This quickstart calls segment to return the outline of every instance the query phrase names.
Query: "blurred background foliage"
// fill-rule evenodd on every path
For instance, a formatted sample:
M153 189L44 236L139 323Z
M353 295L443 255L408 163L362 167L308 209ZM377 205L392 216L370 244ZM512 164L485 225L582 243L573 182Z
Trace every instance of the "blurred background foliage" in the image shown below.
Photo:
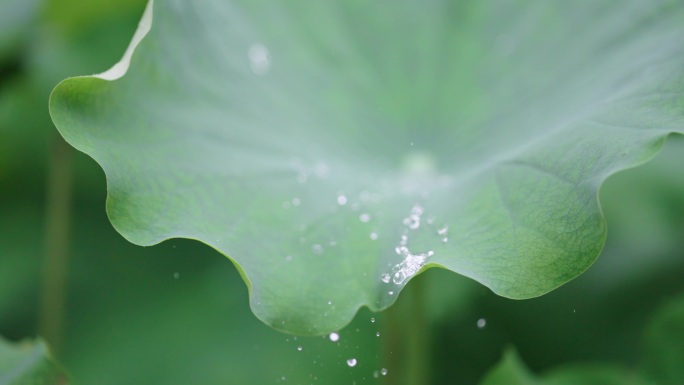
M666 383L684 383L684 374L674 363L683 356L684 336L681 295L684 287L684 140L672 136L655 161L611 177L601 190L601 200L608 221L609 237L601 257L584 275L546 296L520 302L497 297L480 285L449 272L433 269L417 278L390 311L400 315L392 324L385 313L373 314L363 309L352 324L340 331L340 341L332 342L326 337L298 338L273 331L255 318L249 309L246 287L229 261L208 247L188 240L172 240L146 249L127 243L109 224L104 209L106 190L105 177L95 162L65 146L52 125L46 106L50 90L64 77L103 72L120 58L134 31L145 4L143 0L0 0L0 334L13 342L43 334L41 325L60 324L56 335L46 336L58 360L68 369L73 383L122 384L147 383L173 384L366 383L397 383L397 373L381 371L411 335L411 287L422 283L427 330L423 343L433 383L477 384L500 359L507 347L513 347L531 375L572 363L608 364L655 375ZM60 227L69 230L61 324L41 308L41 299L55 290L44 287L46 249L47 203L59 147L69 152L68 172L59 175L61 185L67 185L70 208ZM346 364L351 357L359 363L352 368Z

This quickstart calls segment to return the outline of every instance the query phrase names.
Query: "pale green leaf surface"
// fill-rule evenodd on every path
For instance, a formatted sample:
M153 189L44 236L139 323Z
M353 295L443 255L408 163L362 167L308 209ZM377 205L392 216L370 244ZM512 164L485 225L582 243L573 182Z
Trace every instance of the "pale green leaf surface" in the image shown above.
M49 385L66 384L66 378L63 372L58 365L54 363L46 346L43 342L39 340L31 343L25 341L14 346L0 337L0 385Z
M397 273L408 255L430 255L423 267L440 266L479 281L497 293L514 299L542 295L584 272L598 256L607 232L596 193L608 175L651 159L670 133L683 131L684 8L673 2L543 2L487 1L315 2L181 1L156 1L142 24L152 28L139 44L133 44L115 72L65 80L53 91L50 106L54 122L67 141L99 162L108 177L108 213L116 229L135 244L149 245L174 237L198 239L233 259L248 284L252 311L270 326L296 333L318 334L346 325L361 305L377 311L391 304L407 281L384 283L380 277ZM396 253L404 234L408 251Z

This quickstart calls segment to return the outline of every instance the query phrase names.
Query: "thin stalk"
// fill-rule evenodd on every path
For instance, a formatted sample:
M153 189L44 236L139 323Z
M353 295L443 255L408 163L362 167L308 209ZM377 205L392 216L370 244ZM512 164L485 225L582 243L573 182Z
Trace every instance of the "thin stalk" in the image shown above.
M61 137L55 136L52 142L46 190L45 245L42 278L42 286L39 323L38 328L39 332L51 345L55 352L60 352L62 340L66 284L68 269L68 256L70 225L71 205L72 169L72 150Z
M412 385L416 384L427 385L430 380L430 361L431 341L428 323L426 319L424 303L425 295L424 279L422 275L414 278L402 292L401 297L396 304L387 310L384 319L384 349L383 359L388 372L385 383L390 384L400 384Z

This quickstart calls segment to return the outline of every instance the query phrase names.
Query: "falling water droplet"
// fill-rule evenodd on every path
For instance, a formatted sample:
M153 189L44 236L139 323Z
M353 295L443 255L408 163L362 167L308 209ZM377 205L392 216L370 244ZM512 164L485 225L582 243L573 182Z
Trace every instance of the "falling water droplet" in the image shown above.
M370 320L373 324L375 322L375 318L373 317L372 316Z
M335 332L331 332L329 336L330 341L335 342L337 342L338 341L340 337L338 333Z
M382 368L381 371L380 371L383 376L386 376L388 372L389 371L385 368Z
M376 332L376 337L379 337L380 336L380 332Z
M478 328L481 329L485 328L486 324L486 319L482 318L481 318L477 320L477 324L476 322Z
M343 204L344 206L347 202L347 197L344 195L339 195L337 198L337 203L342 206Z
M303 349L303 347L302 346L298 346L297 349L298 351L302 351Z
M349 367L353 367L357 365L357 360L355 358L351 358L347 360L347 364Z

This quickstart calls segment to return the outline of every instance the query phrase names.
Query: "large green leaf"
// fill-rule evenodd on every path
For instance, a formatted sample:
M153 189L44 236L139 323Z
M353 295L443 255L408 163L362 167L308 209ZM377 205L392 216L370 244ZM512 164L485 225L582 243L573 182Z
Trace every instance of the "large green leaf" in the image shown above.
M11 345L0 337L0 385L49 385L66 384L66 377L61 368L53 361L45 344L39 340L33 343L24 342L16 346Z
M341 328L362 305L377 310L390 305L414 273L438 265L477 280L499 294L516 299L542 295L582 273L596 259L607 231L596 195L606 176L646 161L656 153L669 133L683 131L684 8L673 2L628 2L404 1L387 4L365 1L278 2L165 0L151 3L123 60L105 74L64 80L53 92L50 105L53 121L67 141L99 162L108 177L108 214L117 230L135 244L150 245L175 236L200 240L232 258L249 287L252 311L267 324L295 333L315 334Z

